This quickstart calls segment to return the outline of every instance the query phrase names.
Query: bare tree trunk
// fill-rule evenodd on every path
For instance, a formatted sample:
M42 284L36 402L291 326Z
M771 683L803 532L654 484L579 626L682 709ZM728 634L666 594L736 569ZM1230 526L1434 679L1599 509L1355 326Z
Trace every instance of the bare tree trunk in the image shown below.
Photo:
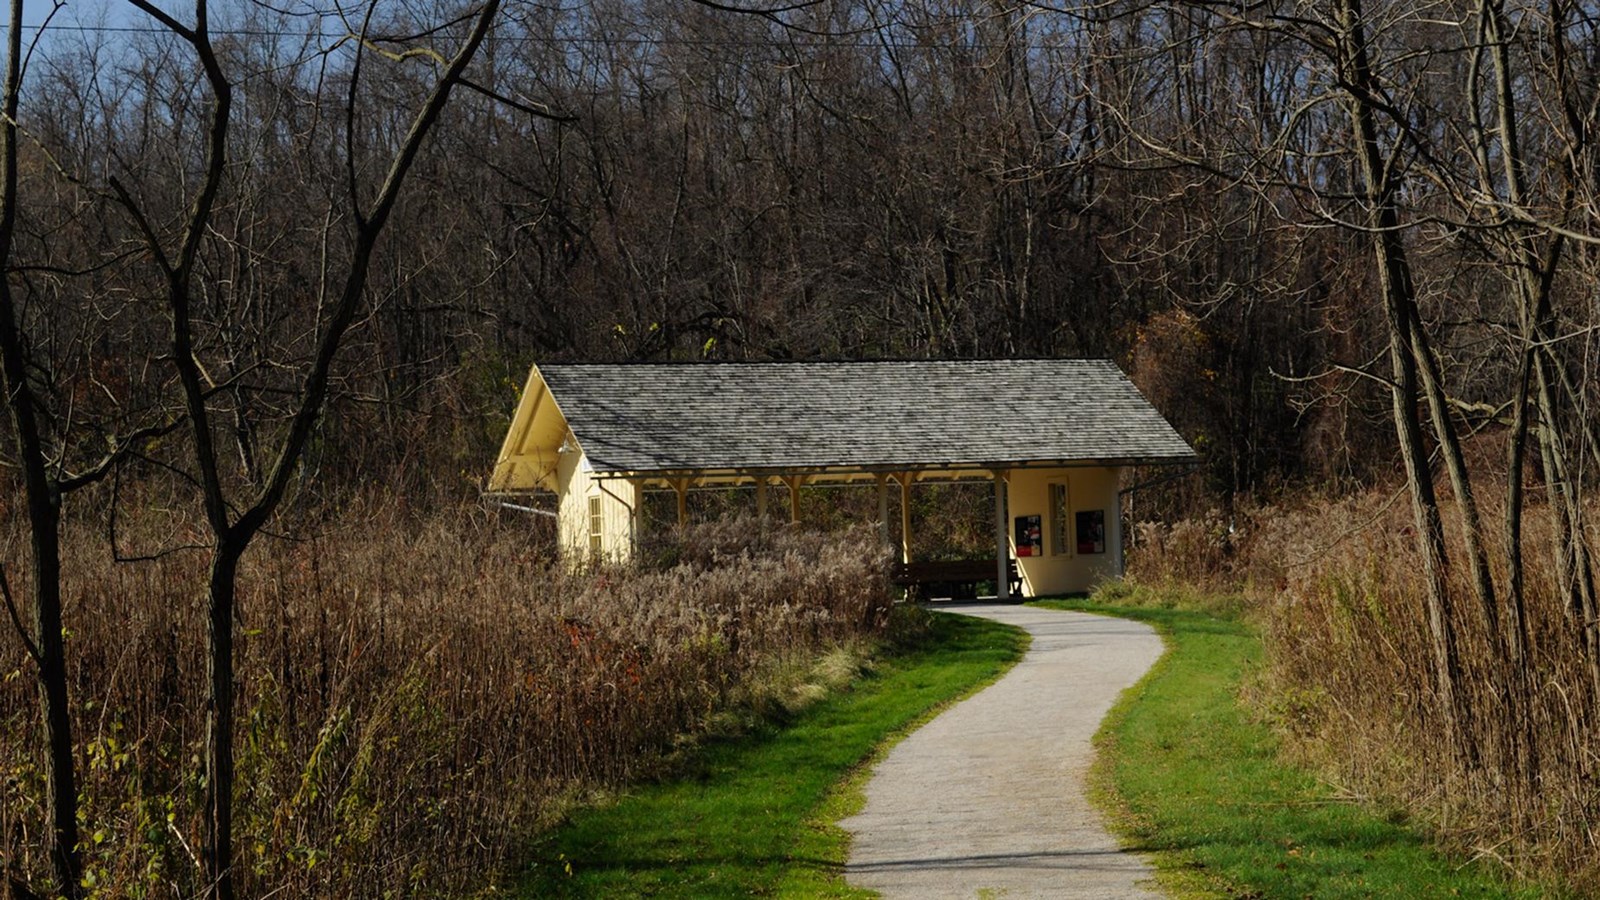
M208 681L209 699L206 723L206 767L208 779L207 811L208 839L203 849L207 879L218 898L229 898L234 894L232 847L233 818L232 799L235 771L233 747L235 710L233 632L236 603L236 580L238 563L245 546L229 535L224 535L214 549L208 589Z
M1412 501L1422 565L1437 690L1447 730L1457 752L1475 765L1476 752L1460 687L1460 667L1447 580L1448 556L1427 453L1419 421L1417 355L1412 336L1417 327L1414 286L1401 242L1390 175L1380 149L1374 110L1376 84L1370 69L1359 0L1340 0L1337 7L1340 30L1341 58L1354 142L1363 181L1362 199L1373 244L1390 345L1392 411Z
M1444 389L1437 359L1422 323L1413 309L1411 324L1412 343L1436 436L1460 510L1471 576L1486 634L1498 665L1504 652L1499 643L1500 625L1495 589L1483 540L1483 526L1459 437L1450 412L1449 401Z
M1513 423L1509 439L1505 531L1508 572L1504 642L1510 681L1508 698L1518 776L1518 801L1535 796L1538 790L1539 752L1534 723L1529 712L1535 690L1530 669L1525 563L1522 544L1525 495L1523 471L1535 392L1539 411L1538 439L1550 491L1549 504L1555 519L1552 547L1560 589L1565 597L1584 596L1574 554L1583 538L1582 529L1566 499L1569 489L1551 389L1551 370L1560 363L1548 354L1553 320L1552 295L1555 274L1565 249L1564 236L1552 233L1542 253L1536 246L1536 229L1520 223L1508 223L1509 248L1508 278L1515 284L1518 298L1518 372L1512 399ZM1480 0L1479 41L1493 63L1494 109L1497 121L1501 182L1508 202L1517 209L1527 203L1524 149L1519 126L1503 0ZM1479 100L1474 76L1470 108L1475 126L1480 187L1486 196L1495 196L1498 187L1492 175L1490 133L1478 119ZM1570 155L1561 156L1567 184L1558 208L1571 210L1578 179L1570 161L1581 155L1587 128L1569 117L1567 140L1571 141ZM1566 39L1558 22L1563 18L1553 3L1551 13L1551 48L1556 72L1564 72ZM1572 112L1565 100L1565 76L1558 73L1565 111Z
M1512 226L1512 269L1521 302L1522 373L1533 376L1540 419L1539 438L1557 526L1553 535L1558 582L1587 652L1590 678L1600 692L1600 623L1597 618L1592 556L1585 529L1578 481L1571 472L1572 460L1564 436L1569 431L1568 420L1562 416L1559 387L1576 402L1579 398L1557 354L1552 299L1553 276L1565 243L1560 234L1551 235L1548 252L1542 255L1535 249L1531 227L1519 224ZM1482 37L1495 66L1495 102L1501 142L1500 154L1507 200L1517 210L1526 207L1525 171L1508 50L1504 9L1502 0L1483 0L1479 7ZM1520 461L1527 428L1525 408L1529 387L1525 380L1519 387L1513 443L1513 461ZM1508 540L1514 523L1516 539L1520 540L1521 467L1509 472L1517 508L1508 512ZM1552 8L1552 47L1560 58L1566 47L1558 24L1564 16ZM1594 452L1600 449L1591 438L1590 425L1579 416L1575 426L1580 443ZM1516 616L1522 618L1520 547L1514 557L1518 591ZM1588 129L1569 121L1572 142L1581 146ZM1563 208L1571 207L1574 173L1569 172ZM1525 642L1526 636L1519 631L1507 638ZM1480 159L1487 161L1487 151L1480 149ZM1562 156L1569 169L1571 157Z
M48 760L47 778L51 827L49 853L58 893L69 898L81 895L77 821L77 793L62 617L60 545L60 492L49 473L49 462L24 355L26 350L10 278L18 202L18 112L21 83L22 0L12 0L8 27L3 105L4 121L0 123L0 272L0 376L17 445L26 496L32 556L33 636L21 635L37 665Z
M58 894L68 897L81 896L81 866L78 843L75 759L70 712L60 585L59 494L44 475L43 457L32 451L33 441L21 440L33 570L33 636L22 635L38 670L42 717L46 736L47 778L50 824L49 854ZM19 434L25 431L17 407L32 402L31 394L12 390L11 353L6 353L6 387L12 413L12 422ZM10 296L0 297L0 306L10 306ZM0 347L7 343L6 336L0 334ZM0 294L10 295L8 289L0 288ZM9 330L0 324L0 332Z
M1529 644L1526 609L1525 568L1522 551L1522 532L1525 495L1523 476L1528 432L1528 407L1533 365L1533 346L1527 339L1529 328L1525 317L1523 332L1525 341L1513 404L1513 423L1509 440L1507 494L1504 535L1508 571L1506 596L1505 647L1506 666L1509 673L1508 708L1513 720L1513 753L1519 772L1519 795L1535 789L1539 764L1538 747L1529 710L1534 694L1527 650Z
M1536 321L1535 367L1537 403L1542 425L1539 433L1556 525L1553 536L1559 587L1565 600L1569 618L1587 653L1586 665L1594 688L1600 695L1600 621L1597 617L1596 593L1590 549L1585 534L1577 481L1571 473L1571 463L1560 430L1560 411L1551 372L1560 362L1551 358L1547 326Z
M197 359L191 315L191 290L201 242L210 227L214 205L224 180L233 90L210 40L206 0L197 0L195 24L188 27L146 0L132 0L135 6L193 47L214 99L208 120L205 174L186 217L176 252L168 254L150 221L130 195L113 184L121 201L145 237L148 253L163 275L170 322L171 357L181 386L206 517L214 539L208 590L207 840L203 855L210 897L232 900L236 893L233 835L234 753L234 632L239 561L281 504L323 410L334 361L365 296L372 256L414 161L494 21L500 0L488 0L478 11L470 33L418 111L369 209L362 209L352 163L349 190L357 229L349 267L298 393L292 418L264 483L235 518L213 438L204 374ZM346 116L354 116L362 59L359 48L348 89ZM365 34L356 45L365 48Z

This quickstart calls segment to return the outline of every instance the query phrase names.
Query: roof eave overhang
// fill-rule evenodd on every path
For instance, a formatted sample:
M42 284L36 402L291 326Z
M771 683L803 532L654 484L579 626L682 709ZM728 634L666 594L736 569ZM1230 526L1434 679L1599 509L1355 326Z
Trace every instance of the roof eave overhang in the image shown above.
M533 365L513 416L485 492L489 494L522 494L540 491L559 491L557 477L559 458L569 435L576 441L567 424L566 414L545 380L538 366ZM540 412L546 406L557 415L558 430L561 434L557 448L528 453L525 444Z
M899 462L867 465L809 466L779 467L668 467L647 469L597 468L592 474L595 478L643 481L689 481L703 484L712 483L728 484L765 478L802 477L837 480L862 479L913 473L961 473L974 478L991 478L994 472L1022 469L1089 468L1193 464L1199 460L1196 456L1136 456L1109 458L1024 460Z

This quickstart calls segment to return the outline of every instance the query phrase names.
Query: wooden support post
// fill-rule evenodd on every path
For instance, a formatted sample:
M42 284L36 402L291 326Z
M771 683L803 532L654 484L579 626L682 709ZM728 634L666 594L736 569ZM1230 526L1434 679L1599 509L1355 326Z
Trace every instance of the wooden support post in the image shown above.
M757 477L755 482L756 500L756 513L758 520L766 520L768 513L768 477L763 475Z
M644 491L642 482L637 480L628 481L629 489L628 517L629 521L629 562L637 561L641 537L640 532L642 520L642 511Z
M680 529L686 527L688 523L687 501L688 479L677 479L672 483L676 491L677 507L677 521Z
M799 513L800 497L799 490L806 477L798 476L788 476L783 479L788 487L790 499L790 524L797 524L800 518Z
M1122 516L1122 495L1119 490L1115 497L1111 521L1107 523L1107 536L1108 549L1112 556L1112 570L1116 578L1122 578L1125 574L1125 563L1123 551ZM1112 469L1112 484L1120 489L1122 469Z
M912 473L904 472L897 477L901 487L900 495L901 529L901 563L909 563L911 559L911 539L910 486L913 479Z
M995 533L997 545L997 553L996 600L1005 599L1009 596L1009 565L1010 553L1007 523L1007 483L1005 470L997 469L993 470L995 507Z
M879 473L875 476L877 493L878 511L878 520L881 542L888 546L889 540L887 483L888 477L885 473Z

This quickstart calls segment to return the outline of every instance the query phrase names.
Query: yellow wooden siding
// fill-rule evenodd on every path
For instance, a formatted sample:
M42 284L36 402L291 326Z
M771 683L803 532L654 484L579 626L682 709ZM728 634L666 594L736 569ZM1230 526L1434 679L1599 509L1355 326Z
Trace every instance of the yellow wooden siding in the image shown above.
M1120 521L1117 493L1120 481L1119 468L1079 467L1048 469L1012 469L1009 474L1008 495L1011 553L1015 553L1015 518L1038 514L1046 538L1043 556L1017 558L1026 596L1040 596L1087 591L1103 580L1119 576L1122 571ZM1087 554L1078 552L1077 512L1100 510L1105 514L1105 553ZM1066 519L1061 530L1066 540L1065 552L1056 552L1054 540L1058 525L1058 512L1052 508L1051 485L1066 485Z
M558 498L558 536L562 558L578 565L594 559L594 511L599 508L599 555L608 561L624 562L633 558L637 538L634 511L639 508L640 492L637 486L625 480L596 478L588 468L581 450L574 449L561 454L555 475Z

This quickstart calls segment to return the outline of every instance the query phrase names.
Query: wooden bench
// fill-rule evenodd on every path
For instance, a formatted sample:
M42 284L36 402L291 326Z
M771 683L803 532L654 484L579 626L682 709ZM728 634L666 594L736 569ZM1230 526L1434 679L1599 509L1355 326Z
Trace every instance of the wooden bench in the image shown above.
M907 599L917 600L937 595L935 590L944 589L952 599L971 599L975 597L977 583L985 581L994 582L997 568L995 559L914 561L896 564L891 574L891 582L907 589ZM1008 579L1007 592L1010 597L1021 597L1021 580L1016 560L1008 557L1007 564Z

